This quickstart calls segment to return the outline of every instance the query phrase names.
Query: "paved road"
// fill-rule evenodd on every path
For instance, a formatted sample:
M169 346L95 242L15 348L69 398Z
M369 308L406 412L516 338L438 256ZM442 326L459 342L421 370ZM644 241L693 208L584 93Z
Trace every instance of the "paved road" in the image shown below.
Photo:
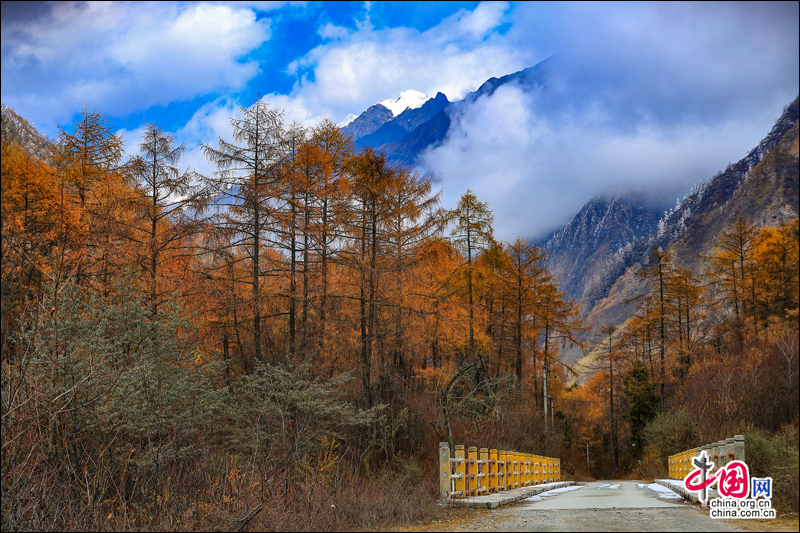
M433 530L446 531L644 531L717 531L721 532L744 531L729 522L711 519L708 511L676 499L663 499L657 492L639 486L639 481L599 481L586 484L576 489L542 497L537 501L524 501L492 510L480 511L474 510L468 519L437 525Z

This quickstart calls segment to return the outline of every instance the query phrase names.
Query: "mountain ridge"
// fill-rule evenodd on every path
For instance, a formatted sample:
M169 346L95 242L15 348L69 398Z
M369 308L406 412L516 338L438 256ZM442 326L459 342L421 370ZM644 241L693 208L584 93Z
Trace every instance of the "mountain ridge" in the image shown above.
M342 129L345 134L352 136L357 146L369 146L385 154L390 162L413 166L417 163L420 155L427 149L437 147L446 137L453 119L468 105L473 103L480 98L490 96L500 87L507 84L516 84L525 91L547 87L547 81L553 63L550 56L537 64L511 74L488 79L474 91L469 93L461 101L449 102L446 96L441 92L417 109L407 109L396 117L388 117L384 114L378 114L373 108L380 104L373 105ZM435 109L436 113L429 113L429 109ZM426 110L416 114L410 112Z
M704 271L704 258L712 255L718 236L734 224L739 217L755 227L776 227L797 217L800 210L798 203L798 97L785 109L768 134L745 157L708 179L697 182L677 205L660 216L650 234L627 243L615 249L617 242L609 233L606 247L600 242L594 243L591 265L580 272L565 274L563 265L581 258L569 244L581 237L574 223L592 202L588 203L565 227L555 232L540 246L548 252L547 265L569 296L582 304L581 315L591 327L622 324L634 312L633 298L643 290L635 274L637 269L648 264L652 249L667 250L675 267L687 269L697 275ZM565 361L572 364L582 357L580 350L571 349L565 353ZM591 222L582 231L587 234L598 229L599 223Z

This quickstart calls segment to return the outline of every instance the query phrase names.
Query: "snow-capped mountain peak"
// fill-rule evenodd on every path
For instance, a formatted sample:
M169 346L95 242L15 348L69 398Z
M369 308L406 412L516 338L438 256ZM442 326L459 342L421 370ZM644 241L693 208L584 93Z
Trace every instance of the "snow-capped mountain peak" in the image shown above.
M412 89L401 92L399 96L379 102L382 105L391 111L395 117L397 116L407 109L416 109L422 106L430 97L418 91Z
M338 129L339 128L343 128L355 120L358 116L354 114L348 114L341 122L337 124Z

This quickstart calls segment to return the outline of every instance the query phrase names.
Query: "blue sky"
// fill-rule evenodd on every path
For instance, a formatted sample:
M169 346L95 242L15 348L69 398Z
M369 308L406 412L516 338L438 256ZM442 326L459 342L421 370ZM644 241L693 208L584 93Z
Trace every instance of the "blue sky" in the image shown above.
M566 221L595 193L636 188L662 195L679 194L698 180L707 178L754 147L798 92L798 3L676 3L342 2L328 3L298 2L2 2L2 101L49 136L56 136L57 124L67 129L85 105L103 112L123 133L132 152L144 122L157 121L188 147L182 164L210 173L197 144L228 136L228 121L239 106L252 104L258 95L286 112L286 117L311 125L326 117L336 121L412 88L432 96L442 90L452 102L477 88L485 79L518 71L556 53L561 74L546 95L526 95L512 87L477 103L456 121L445 144L424 156L421 170L435 174L450 204L469 187L494 207L500 237L530 236Z

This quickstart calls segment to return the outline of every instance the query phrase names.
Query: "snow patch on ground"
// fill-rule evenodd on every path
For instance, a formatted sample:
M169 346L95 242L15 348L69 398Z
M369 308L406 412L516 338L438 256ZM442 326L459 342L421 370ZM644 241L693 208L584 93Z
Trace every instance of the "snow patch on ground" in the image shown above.
M659 497L665 499L677 499L681 500L684 498L672 490L659 484L655 483L651 483L649 484L638 484L638 488L645 488L656 492ZM682 480L680 483L682 484Z
M547 497L554 496L560 493L578 489L582 488L582 486L573 485L573 486L558 488L543 492L532 496L521 501L542 501L543 497Z
M600 489L604 489L603 488L607 489L611 489L616 490L620 488L620 484L603 484L596 488Z

